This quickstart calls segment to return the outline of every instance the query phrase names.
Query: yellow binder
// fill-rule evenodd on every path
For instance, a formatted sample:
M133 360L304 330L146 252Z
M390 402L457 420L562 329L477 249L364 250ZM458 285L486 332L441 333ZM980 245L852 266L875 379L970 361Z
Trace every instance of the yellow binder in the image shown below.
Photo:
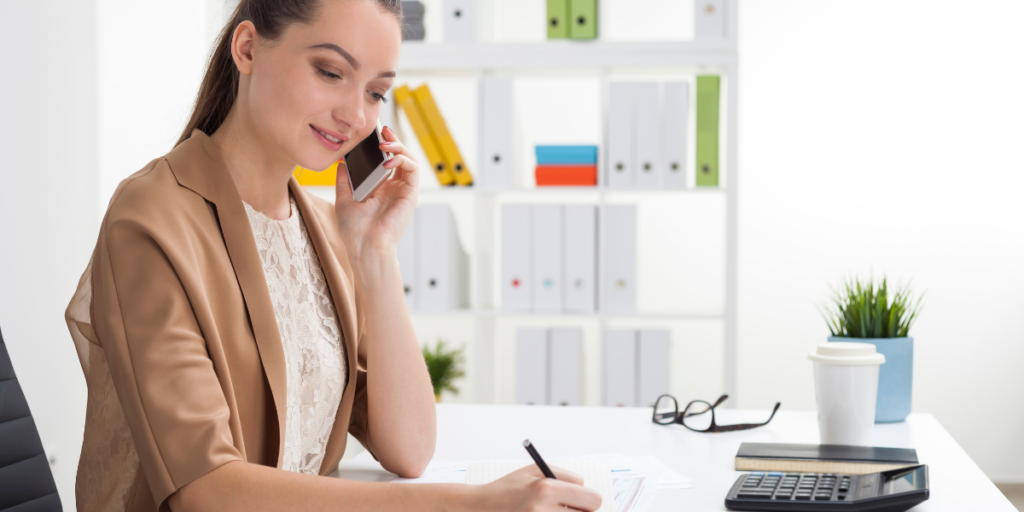
M336 186L338 167L339 165L337 161L332 166L325 170L320 172L314 171L297 166L293 173L300 185L305 186Z
M472 176L447 128L446 124L429 90L428 86L424 84L416 89L412 93L428 123L442 154L452 170L457 184L465 186L472 185L473 181Z
M442 186L450 186L455 184L455 177L442 155L426 120L409 87L404 85L394 90L394 97L397 104L401 106L410 122L423 149L439 181Z

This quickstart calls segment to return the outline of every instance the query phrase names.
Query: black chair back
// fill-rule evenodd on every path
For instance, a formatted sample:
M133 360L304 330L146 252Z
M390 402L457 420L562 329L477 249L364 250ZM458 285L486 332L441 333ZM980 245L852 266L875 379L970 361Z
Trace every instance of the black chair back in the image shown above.
M17 379L1 332L0 335L0 512L60 512L62 508L53 477L26 400Z

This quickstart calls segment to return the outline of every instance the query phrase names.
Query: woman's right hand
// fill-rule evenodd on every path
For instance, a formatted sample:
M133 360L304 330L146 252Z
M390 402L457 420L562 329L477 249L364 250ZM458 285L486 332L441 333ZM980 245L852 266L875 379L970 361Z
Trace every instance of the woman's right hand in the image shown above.
M553 466L551 468L558 480L545 478L535 463L525 467L480 488L484 504L483 510L515 512L562 512L566 508L591 512L600 509L602 498L596 491L582 487L583 480L580 476Z

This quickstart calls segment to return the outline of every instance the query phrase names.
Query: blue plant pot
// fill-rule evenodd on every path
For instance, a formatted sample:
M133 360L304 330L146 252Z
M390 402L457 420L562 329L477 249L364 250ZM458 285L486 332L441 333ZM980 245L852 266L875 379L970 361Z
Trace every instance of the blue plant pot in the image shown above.
M913 349L913 337L875 339L853 338L829 336L828 341L833 343L841 341L870 343L876 346L876 350L885 356L886 362L880 367L875 419L875 423L887 423L904 421L911 411L912 403Z

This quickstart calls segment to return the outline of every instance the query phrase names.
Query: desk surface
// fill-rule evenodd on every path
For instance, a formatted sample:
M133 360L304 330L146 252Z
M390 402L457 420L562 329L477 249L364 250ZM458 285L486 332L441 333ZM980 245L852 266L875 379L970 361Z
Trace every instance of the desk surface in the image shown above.
M438 436L435 456L436 460L461 460L527 458L520 442L528 437L546 458L616 452L628 456L653 455L680 474L695 481L693 489L658 491L650 511L724 511L724 497L739 473L733 470L734 457L741 442L765 442L817 444L819 439L815 412L780 411L768 426L748 431L717 434L698 434L677 425L665 427L651 424L649 408L562 407L440 404L438 408ZM875 425L875 446L916 448L920 462L929 464L931 499L912 510L916 512L960 512L972 510L1016 512L1014 508L931 414L912 414L905 423ZM392 478L366 452L342 465L335 476L357 480L385 481ZM715 410L719 424L765 421L768 411Z

